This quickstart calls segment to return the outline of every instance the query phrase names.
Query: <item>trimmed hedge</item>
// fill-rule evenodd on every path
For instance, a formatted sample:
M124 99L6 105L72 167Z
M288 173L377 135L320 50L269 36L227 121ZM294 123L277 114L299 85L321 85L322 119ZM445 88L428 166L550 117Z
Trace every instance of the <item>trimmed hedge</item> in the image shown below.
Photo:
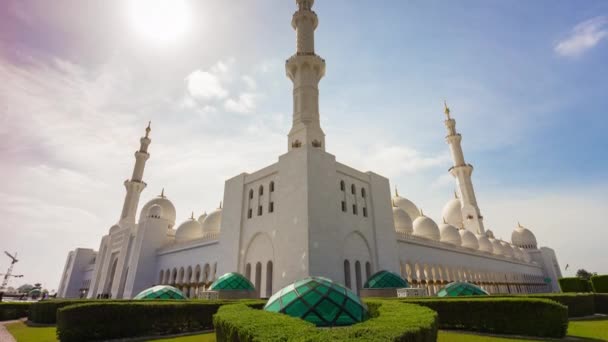
M112 301L107 299L103 300L91 299L66 299L56 300L50 299L52 300L44 300L32 303L28 318L31 322L42 324L55 324L58 310L64 307L71 305L87 303L98 303L121 302L127 302L130 300L116 300Z
M213 329L212 317L222 305L235 303L235 301L136 301L111 302L70 305L59 309L57 313L57 334L61 342L100 340L185 333L189 332ZM245 301L257 307L263 307L264 301Z
M261 341L377 341L437 341L437 314L431 310L415 305L410 305L392 301L368 300L367 303L371 317L367 321L350 326L333 329L319 329L309 322L283 314L257 310L243 304L237 304L222 306L214 317L217 342L232 341L246 342Z
M595 275L591 277L591 281L594 292L599 293L608 293L608 275Z
M552 300L568 307L568 317L580 317L593 315L595 312L595 298L593 293L585 294L563 293L561 294L535 294L523 296L517 296L517 297L540 298Z
M595 312L597 313L608 314L608 294L605 294L597 293L594 295L595 299Z
M563 293L572 292L580 293L583 292L594 292L590 281L577 277L568 277L566 278L560 278L558 281L561 289Z
M403 303L410 303L425 306L437 312L439 316L439 329L459 329L502 334L509 334L560 338L566 335L568 323L568 311L566 306L547 299L502 297L494 298L489 297L481 298L459 298L446 299L412 299L402 300Z
M20 319L19 318L27 317L31 304L31 303L2 302L0 305L0 321Z

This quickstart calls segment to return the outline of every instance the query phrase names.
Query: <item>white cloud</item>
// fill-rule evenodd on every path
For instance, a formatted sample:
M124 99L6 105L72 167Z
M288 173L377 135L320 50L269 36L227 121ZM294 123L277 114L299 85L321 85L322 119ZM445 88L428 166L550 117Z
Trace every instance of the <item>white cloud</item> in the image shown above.
M242 78L243 81L249 90L254 90L257 88L257 84L256 82L251 76L247 75L243 75Z
M608 17L603 16L599 16L580 23L575 26L568 37L556 44L555 48L555 52L560 55L567 57L576 57L581 55L598 44L604 38L608 37Z
M220 79L216 74L206 71L196 70L186 77L189 94L193 97L205 100L212 99L222 99L228 96L228 90L221 84Z
M226 100L224 107L226 111L230 112L241 113L243 114L252 112L255 108L256 102L255 104L256 95L252 93L242 93L235 99L231 98Z

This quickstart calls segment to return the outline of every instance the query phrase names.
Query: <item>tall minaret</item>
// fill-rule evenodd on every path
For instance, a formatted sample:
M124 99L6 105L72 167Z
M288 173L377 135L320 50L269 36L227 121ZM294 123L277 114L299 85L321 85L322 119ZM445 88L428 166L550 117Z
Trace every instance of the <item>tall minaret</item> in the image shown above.
M476 234L484 234L483 217L477 204L476 198L471 178L473 170L473 166L465 162L463 151L461 145L462 136L456 130L456 121L450 117L450 110L444 101L444 111L447 118L444 122L448 133L446 140L450 147L453 161L453 165L449 170L450 174L456 179L462 205L463 224L465 228Z
M318 89L318 84L325 73L325 60L315 54L314 45L314 32L318 24L317 14L311 8L315 0L296 0L298 7L292 18L292 27L296 30L297 44L296 54L289 58L286 62L286 74L292 81L294 86L293 93L293 124L288 136L288 150L306 146L325 150L325 136L320 126L319 112Z
M131 179L124 182L126 193L121 216L119 223L135 224L135 217L140 196L141 193L146 186L146 184L143 180L143 176L145 164L149 157L148 147L151 142L149 135L151 130L150 123L149 123L145 131L145 136L140 139L140 149L135 152L135 158L136 160Z

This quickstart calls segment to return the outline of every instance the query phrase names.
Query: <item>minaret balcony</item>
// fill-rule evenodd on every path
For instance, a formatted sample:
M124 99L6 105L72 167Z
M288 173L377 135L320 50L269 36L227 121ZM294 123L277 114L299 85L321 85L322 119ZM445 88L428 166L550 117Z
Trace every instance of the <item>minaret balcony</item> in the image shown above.
M304 19L311 20L313 25L312 26L313 30L317 28L318 26L318 19L317 15L314 11L310 10L298 10L293 15L291 24L294 29L297 29L298 23L298 21Z
M313 53L314 54L304 54L306 55L298 54L294 55L287 60L286 61L286 73L289 78L293 81L296 79L296 75L299 70L302 70L306 67L314 71L317 77L317 80L320 80L325 74L325 60L317 55Z

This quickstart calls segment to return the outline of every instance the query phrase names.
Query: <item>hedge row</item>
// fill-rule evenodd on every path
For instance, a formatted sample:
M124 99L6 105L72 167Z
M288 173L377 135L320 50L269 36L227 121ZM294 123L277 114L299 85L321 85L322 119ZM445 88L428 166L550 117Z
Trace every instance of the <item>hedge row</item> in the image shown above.
M437 341L437 314L431 310L415 305L410 305L392 301L371 300L366 302L370 311L371 318L361 323L350 326L333 329L319 329L309 322L282 314L253 309L249 306L242 304L234 304L221 307L214 317L214 325L218 342L231 341L247 342L260 341L394 341Z
M597 293L594 295L595 299L595 313L597 313L608 314L608 294L603 293L599 294Z
M44 300L32 303L28 318L31 322L42 324L55 324L58 310L64 307L71 305L87 303L97 303L120 302L128 302L128 300L119 300L111 301L107 300L85 299L70 299L56 300L50 299L52 300Z
M593 293L578 294L570 293L563 293L561 294L534 294L523 296L515 296L518 297L539 298L548 299L567 306L568 310L568 317L580 317L593 315L595 312L595 297Z
M591 277L591 281L594 292L599 293L608 293L608 275L595 275Z
M593 288L591 282L585 279L577 277L569 277L565 278L560 278L558 281L560 285L561 291L565 293L570 292L580 293L583 292L593 292Z
M27 317L31 304L32 303L22 303L4 302L0 304L0 321L20 319L19 318Z
M459 298L447 299L408 299L400 301L425 306L437 312L439 316L439 328L446 329L458 329L503 334L512 334L545 337L562 337L566 334L568 322L568 312L567 307L550 300L538 298L491 297L469 298Z
M189 332L213 329L212 317L222 305L235 303L235 301L176 301L172 302L162 301L136 301L110 302L69 305L59 309L57 313L57 334L61 342L100 340L185 333ZM260 308L265 303L261 301L245 301Z

